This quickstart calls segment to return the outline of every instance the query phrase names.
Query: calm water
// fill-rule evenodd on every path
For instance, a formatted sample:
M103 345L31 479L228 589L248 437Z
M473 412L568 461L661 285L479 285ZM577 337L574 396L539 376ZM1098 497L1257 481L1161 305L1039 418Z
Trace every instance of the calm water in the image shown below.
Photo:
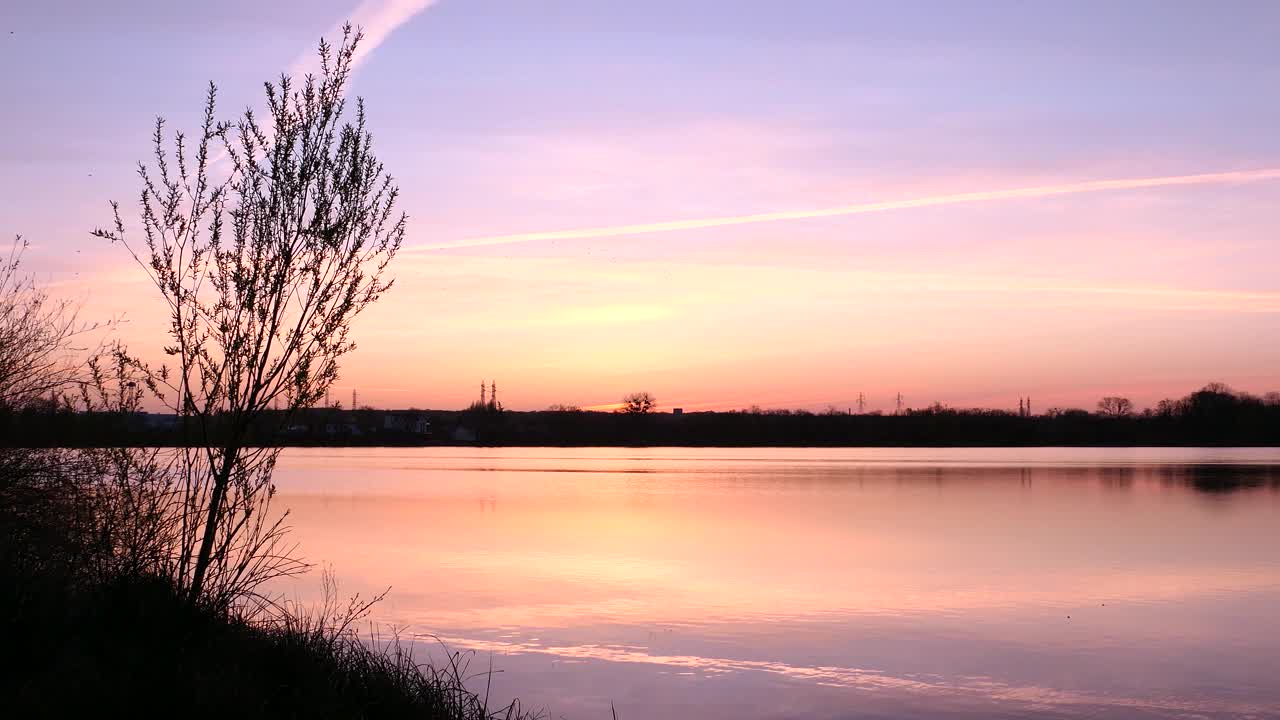
M292 508L296 536L307 559L332 565L346 593L393 589L375 615L439 655L431 634L455 648L476 650L475 669L496 668L491 692L573 719L607 718L613 701L621 718L719 718L1280 717L1280 450L1162 449L689 449L434 448L287 450L278 476L281 504ZM312 575L288 589L305 599L319 583Z

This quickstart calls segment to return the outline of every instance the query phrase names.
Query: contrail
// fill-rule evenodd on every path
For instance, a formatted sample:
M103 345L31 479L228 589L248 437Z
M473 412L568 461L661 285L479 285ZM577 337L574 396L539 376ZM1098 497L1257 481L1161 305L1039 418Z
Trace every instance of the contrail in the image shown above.
M347 22L363 31L364 37L353 58L353 67L357 66L395 30L421 12L435 4L439 0L363 0L343 21L337 24L325 37L332 39L341 37L342 28ZM289 67L289 74L294 77L301 77L309 73L319 72L319 60L313 48L299 56Z
M352 68L356 67L396 29L424 10L435 4L439 0L364 0L350 13L348 18L337 24L324 36L336 46L341 38L344 25L348 23L364 32L364 37L353 57ZM317 75L321 69L316 49L310 49L297 57L288 67L287 74L292 78L299 79L309 74ZM212 154L208 164L213 167L221 167L228 157L227 148L219 146Z
M1280 167L1254 170L1157 177L1101 180L1052 185L941 195L908 199L846 205L822 209L788 211L576 229L525 233L472 238L437 244L405 248L411 251L423 251L511 244L538 241L613 237L782 221L853 215L905 209L1029 198L1038 198L1096 192L1174 186L1256 182L1280 179Z

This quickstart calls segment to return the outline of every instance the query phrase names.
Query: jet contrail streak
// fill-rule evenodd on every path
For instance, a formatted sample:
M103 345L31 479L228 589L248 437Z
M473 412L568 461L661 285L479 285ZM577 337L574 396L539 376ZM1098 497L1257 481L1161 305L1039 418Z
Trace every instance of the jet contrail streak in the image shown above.
M1101 180L1042 186L941 195L918 198L846 205L822 209L789 211L636 224L514 234L473 238L444 243L406 248L411 252L511 244L538 241L613 237L771 222L855 215L896 210L1006 200L1049 197L1075 194L1172 186L1243 183L1280 179L1280 168L1172 176Z
M341 37L342 27L347 22L364 32L364 38L353 59L353 64L357 66L387 38L392 32L424 10L435 4L438 0L363 0L342 22L338 24L325 36L331 40ZM296 58L289 68L289 74L296 78L319 71L319 60L314 50L310 50Z
M324 37L336 46L340 42L344 25L348 22L365 34L353 58L353 68L357 66L396 29L424 10L435 4L439 0L363 0L350 14L347 19L335 25ZM286 74L298 81L309 74L317 75L321 69L317 51L312 49L298 56L290 65ZM209 161L211 167L221 167L228 157L226 147L218 146Z

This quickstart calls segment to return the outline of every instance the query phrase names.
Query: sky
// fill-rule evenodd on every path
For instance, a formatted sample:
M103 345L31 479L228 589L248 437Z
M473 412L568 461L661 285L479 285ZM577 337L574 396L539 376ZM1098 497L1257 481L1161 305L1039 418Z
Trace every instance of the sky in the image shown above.
M147 158L152 121L162 114L173 128L195 129L208 81L219 84L224 115L263 105L262 81L311 68L311 48L350 17L369 35L351 91L365 98L378 153L400 185L409 226L392 293L356 320L357 351L348 357L334 392L376 407L461 408L493 379L507 408L604 407L631 391L653 392L662 408L855 407L861 393L869 410L932 404L1010 408L1029 395L1034 407L1092 407L1101 395L1127 395L1143 407L1218 380L1257 393L1280 388L1280 51L1280 5L1269 2L975 2L492 0L229 0L219 3L14 1L0 18L0 234L30 240L26 266L53 292L80 300L84 318L125 318L115 332L138 354L159 360L166 326L156 293L124 251L88 234L110 221L110 199L130 213L139 191L135 162Z

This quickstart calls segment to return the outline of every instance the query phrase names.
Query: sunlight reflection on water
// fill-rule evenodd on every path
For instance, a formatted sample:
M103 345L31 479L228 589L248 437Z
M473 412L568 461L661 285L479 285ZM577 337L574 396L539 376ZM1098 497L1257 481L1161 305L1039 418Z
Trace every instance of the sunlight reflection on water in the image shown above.
M393 586L375 618L421 640L422 653L440 654L433 635L497 668L492 690L571 718L608 717L611 701L623 717L1014 717L1031 713L1066 717L1263 717L1280 704L1280 686L1269 669L1280 652L1275 609L1280 598L1280 452L1272 449L741 449L391 448L288 450L277 473L281 495L306 558L334 566L345 592L369 593ZM319 583L304 577L281 589L306 600Z

